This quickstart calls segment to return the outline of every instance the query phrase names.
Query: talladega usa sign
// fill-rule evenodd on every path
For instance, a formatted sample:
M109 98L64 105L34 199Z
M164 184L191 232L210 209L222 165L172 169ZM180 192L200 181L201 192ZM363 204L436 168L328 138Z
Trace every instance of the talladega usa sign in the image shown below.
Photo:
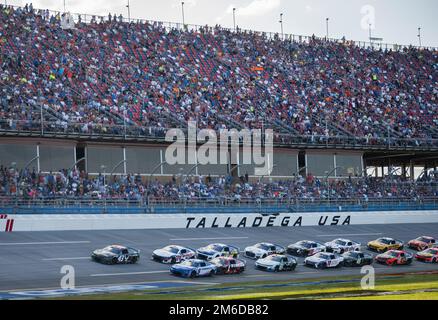
M273 227L277 226L282 227L297 227L305 225L313 225L324 226L329 225L333 226L342 225L350 225L351 221L351 215L335 215L331 216L325 215L316 216L304 215L293 216L289 215L276 215L257 216L255 215L245 216L243 215L239 217L233 216L203 216L199 217L195 216L187 216L185 229L194 228L245 228L250 227L254 228L263 227Z

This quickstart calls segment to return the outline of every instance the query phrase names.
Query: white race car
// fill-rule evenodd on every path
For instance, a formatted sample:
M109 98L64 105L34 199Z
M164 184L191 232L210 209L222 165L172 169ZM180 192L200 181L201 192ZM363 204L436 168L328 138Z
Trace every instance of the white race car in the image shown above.
M222 257L232 257L237 258L239 255L239 250L237 247L231 246L224 244L218 243L214 243L216 244L211 244L205 247L200 248L196 251L198 259L205 260L209 261L215 258Z
M343 257L333 253L321 252L312 256L305 258L304 263L306 266L310 266L314 267L318 269L331 268L342 266L344 259Z
M182 246L176 245L170 245L163 248L159 249L153 251L152 255L152 259L159 262L168 264L172 264L179 263L185 260L191 259L195 257L196 253L194 249L188 248Z
M360 251L361 247L361 244L357 242L351 240L339 238L329 242L325 243L327 253L328 252L330 252L342 254L346 252L353 251Z
M245 250L244 255L249 258L254 259L264 258L270 255L275 254L284 254L285 252L285 248L279 245L268 243L257 243L257 244L245 248Z
M262 259L258 259L255 263L255 267L260 270L267 271L277 272L282 271L292 271L296 269L297 263L296 259L290 256L274 254Z

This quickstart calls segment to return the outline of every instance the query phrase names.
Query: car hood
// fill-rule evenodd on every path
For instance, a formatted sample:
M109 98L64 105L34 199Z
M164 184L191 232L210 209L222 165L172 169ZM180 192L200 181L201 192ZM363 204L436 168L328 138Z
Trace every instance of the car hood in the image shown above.
M343 247L342 246L333 242L328 242L324 244L326 247L337 248Z
M153 255L154 254L158 256L166 258L170 258L170 257L174 256L174 254L166 250L160 249L156 249L158 250L153 251Z
M245 248L245 251L249 251L257 254L261 254L266 252L265 250L252 246Z
M260 259L255 262L258 264L260 264L268 266L274 266L278 265L278 262L272 261L273 260L264 259Z
M428 244L422 241L416 240L412 240L408 242L410 243L408 244L419 245L426 245Z
M111 257L115 257L118 255L114 253L106 250L100 249L97 250L93 251L94 254L102 256Z
M205 248L201 248L197 250L198 252L203 254L208 255L210 256L215 254L219 252L209 249Z
M386 246L386 245L377 241L371 241L367 244L373 246L380 246L378 247L382 246Z
M322 262L327 260L313 256L311 257L309 257L305 259L305 261L314 262Z
M191 270L195 269L195 267L182 265L174 265L170 268L174 269L183 270Z

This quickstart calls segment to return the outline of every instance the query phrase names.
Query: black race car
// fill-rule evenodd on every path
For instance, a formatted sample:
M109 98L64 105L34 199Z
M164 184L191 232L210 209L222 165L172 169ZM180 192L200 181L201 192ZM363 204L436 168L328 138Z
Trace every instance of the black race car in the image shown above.
M92 252L91 256L92 260L100 263L107 264L133 264L137 262L140 258L140 251L136 249L119 245L112 245L106 247L102 249L98 249Z
M363 252L357 251L350 251L352 252L347 252L342 255L343 259L344 257L343 265L349 267L361 266L360 267L367 265L371 265L373 262L373 256L369 254Z

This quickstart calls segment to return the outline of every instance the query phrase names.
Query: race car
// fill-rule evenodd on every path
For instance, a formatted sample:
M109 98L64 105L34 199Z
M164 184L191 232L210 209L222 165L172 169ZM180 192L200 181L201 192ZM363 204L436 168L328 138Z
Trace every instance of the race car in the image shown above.
M313 241L304 240L296 243L292 244L287 247L287 253L291 255L298 256L310 256L319 252L322 252L326 250L326 246L321 243Z
M239 256L239 249L236 247L223 244L219 243L214 243L216 244L211 244L205 247L199 248L196 252L197 254L197 258L202 260L206 260L208 261L221 256L225 257L230 256L236 258Z
M257 243L257 244L245 248L244 255L249 258L254 259L264 258L270 255L275 254L284 254L285 252L285 248L279 245L268 243Z
M212 260L211 261L212 264L216 266L216 273L219 274L239 274L243 272L245 270L246 262L242 260L231 257L219 257Z
M369 254L363 252L357 251L350 251L345 253L341 256L344 258L343 264L344 266L353 267L358 266L371 265L373 262L373 256Z
M282 271L292 271L296 269L297 263L296 259L292 257L284 255L273 254L265 258L259 259L255 262L255 267L260 270L267 271L277 272Z
M421 236L408 242L408 247L415 250L419 251L423 251L428 248L434 247L436 244L436 239L432 238L434 237L425 236Z
M394 265L407 265L411 264L413 259L413 255L410 253L405 251L399 250L390 250L386 252L381 254L380 254L375 257L376 262L381 263L379 264Z
M419 261L425 262L438 263L438 248L430 248L423 251L419 252L415 254L415 259Z
M311 266L320 269L339 267L342 266L344 258L343 257L333 253L321 252L312 256L305 258L304 263L307 266Z
M195 259L184 260L182 263L172 265L170 271L172 274L184 277L188 277L192 278L204 276L213 276L216 272L216 266L213 264L203 260Z
M197 252L193 249L188 248L176 245L170 245L160 249L154 250L152 254L152 259L159 262L167 264L172 264L179 263L185 260L195 258Z
M100 249L94 250L91 255L92 260L100 263L107 264L133 264L137 262L140 258L140 251L136 249L119 245L113 245Z
M380 253L387 252L385 251L392 250L402 250L404 246L404 245L403 241L391 238L385 237L383 237L369 242L368 243L367 245L369 250L376 251Z
M342 254L345 252L352 251L360 251L361 245L360 243L351 240L339 238L334 240L330 242L326 242L324 245L326 246L326 251L329 252L337 253Z

